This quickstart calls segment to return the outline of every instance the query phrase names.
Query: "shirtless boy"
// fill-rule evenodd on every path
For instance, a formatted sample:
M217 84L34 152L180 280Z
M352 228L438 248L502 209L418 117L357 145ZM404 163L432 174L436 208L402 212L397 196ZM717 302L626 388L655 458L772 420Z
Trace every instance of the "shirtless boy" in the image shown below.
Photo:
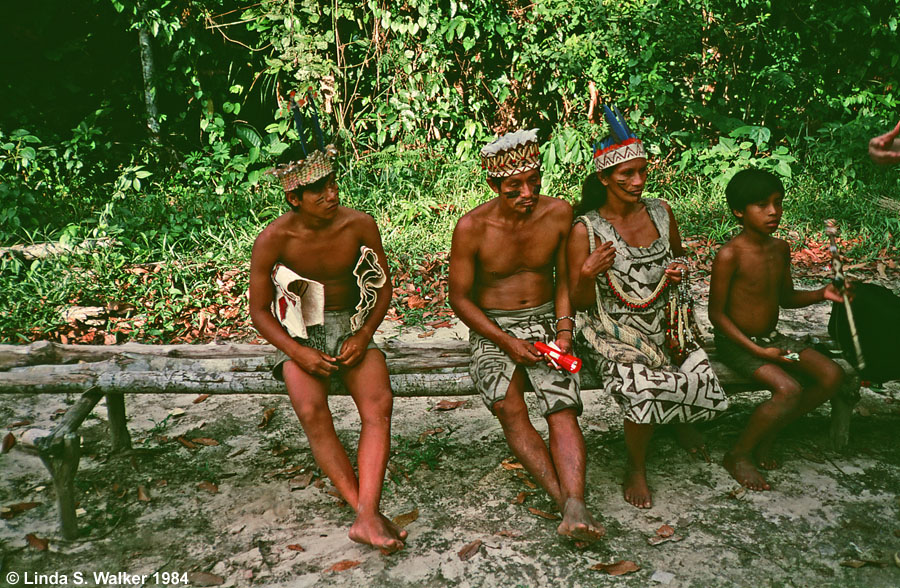
M779 466L772 454L773 443L779 430L800 416L809 412L829 399L839 390L844 374L840 367L822 354L774 331L778 321L779 308L797 308L828 300L841 302L842 298L833 284L813 291L795 290L791 275L789 245L784 241L772 236L781 221L784 189L779 179L768 171L748 169L736 173L726 188L728 206L743 225L742 231L720 249L713 264L709 300L709 318L714 327L715 341L720 359L740 374L751 377L771 392L773 396L756 408L736 444L725 456L723 465L739 483L752 490L769 490L770 486L756 466L769 470Z
M348 535L353 541L369 544L388 554L403 548L406 534L379 512L383 480L389 454L392 396L384 355L371 341L386 312L391 296L391 284L380 235L373 219L367 214L340 206L335 176L329 158L317 150L306 159L274 173L281 178L290 210L275 220L262 231L253 245L250 274L250 313L254 326L281 354L272 374L284 381L294 409L307 436L314 459L344 499L358 513ZM313 339L293 339L269 309L275 293L270 275L276 263L284 264L300 276L324 284L324 343L314 347ZM327 399L331 378L340 377L357 406L362 421L358 449L358 478L334 427ZM353 271L363 245L373 249L387 278L361 328L352 333L349 317L361 297Z
M572 374L551 368L534 347L534 341L554 342L565 352L572 350L573 310L568 294L565 263L566 241L573 218L572 208L567 202L540 194L540 155L535 131L519 131L504 136L482 150L483 165L488 171L488 183L497 196L466 214L458 222L452 238L449 278L451 307L470 330L472 357L470 372L486 405L497 416L513 454L554 500L563 516L558 533L586 541L600 538L606 531L593 519L584 502L585 470L585 445L577 419L582 410L578 379ZM529 386L535 390L549 429L549 448L531 423L523 394Z

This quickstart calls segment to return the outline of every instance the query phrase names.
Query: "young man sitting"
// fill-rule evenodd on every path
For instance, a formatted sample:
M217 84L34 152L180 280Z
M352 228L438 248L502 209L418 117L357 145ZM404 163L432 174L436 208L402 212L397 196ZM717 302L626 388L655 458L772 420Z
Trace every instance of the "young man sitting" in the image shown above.
M379 231L370 215L341 206L329 155L317 150L301 161L274 170L275 175L280 177L290 210L272 222L258 235L252 250L250 277L250 312L253 323L263 337L280 351L273 375L285 383L292 404L306 434L315 461L357 515L348 535L352 540L391 553L403 548L406 534L379 512L384 475L389 455L392 405L392 394L384 355L372 343L373 334L385 315L391 296L391 284ZM361 421L358 449L358 477L335 431L328 403L328 395L332 378L340 378L356 403ZM366 313L353 315L362 295L355 272L362 247L368 248L382 270L382 285L369 294L375 300ZM273 310L277 289L273 279L287 274L308 293L318 290L324 297L306 296L303 313L292 315L287 299L297 300L283 292ZM291 325L292 333L283 325Z

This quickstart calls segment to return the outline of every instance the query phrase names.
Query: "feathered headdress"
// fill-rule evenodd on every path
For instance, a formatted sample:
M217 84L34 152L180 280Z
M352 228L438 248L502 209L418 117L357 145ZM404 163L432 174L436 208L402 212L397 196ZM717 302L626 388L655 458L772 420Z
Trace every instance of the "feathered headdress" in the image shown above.
M603 104L604 114L610 129L610 135L601 141L599 145L595 146L593 158L597 172L623 162L640 157L646 157L646 152L642 143L629 128L624 117L617 107L613 105L612 110L605 104Z
M322 131L317 111L310 94L304 99L296 100L293 90L289 96L289 107L292 113L303 154L303 159L278 166L266 171L279 179L285 191L292 191L301 186L310 185L332 173L332 161L337 154L337 150L333 144L325 145ZM300 110L301 106L306 106L306 110L313 122L313 126L316 149L308 151L304 128L304 117Z
M529 130L521 130L504 135L483 148L480 153L482 161L482 168L486 170L489 177L503 178L537 168L541 162L536 128Z

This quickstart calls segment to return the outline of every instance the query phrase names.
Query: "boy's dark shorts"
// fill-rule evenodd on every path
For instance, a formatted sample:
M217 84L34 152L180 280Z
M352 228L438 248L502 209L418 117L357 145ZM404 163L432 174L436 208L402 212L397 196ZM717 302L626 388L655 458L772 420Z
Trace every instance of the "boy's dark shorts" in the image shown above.
M294 340L302 345L315 348L332 357L339 355L342 345L353 333L350 326L351 311L324 311L324 326L316 326L307 328L311 338L306 339L296 338ZM290 360L289 356L278 349L272 369L272 376L279 381L284 381L283 374L284 363ZM380 349L371 339L366 349ZM333 380L332 385L337 384L337 380Z
M719 330L713 329L717 358L724 364L740 375L752 379L757 369L772 362L765 360L754 355L736 343ZM768 337L751 337L750 339L762 347L777 347L795 353L799 353L804 349L809 348L809 344L775 331L773 331ZM804 381L809 380L803 373L798 370L789 369L785 370ZM779 367L785 368L786 366L779 364Z

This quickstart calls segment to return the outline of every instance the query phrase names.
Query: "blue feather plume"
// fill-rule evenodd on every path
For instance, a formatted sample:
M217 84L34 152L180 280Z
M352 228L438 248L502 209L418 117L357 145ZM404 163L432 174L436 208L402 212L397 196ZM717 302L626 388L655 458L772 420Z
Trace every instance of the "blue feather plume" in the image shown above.
M636 138L636 136L629 128L624 116L614 104L611 110L605 103L603 107L605 117L610 129L610 135L601 141L600 148L605 149L613 145L621 143L630 138Z
M303 118L299 108L294 100L292 95L290 100L291 102L291 108L297 132L299 136L304 157L308 156L308 152L304 136L304 131Z
M312 92L308 93L307 105L307 109L311 111L315 129L317 142L317 149L324 150L325 146L322 130L316 107L313 101Z

